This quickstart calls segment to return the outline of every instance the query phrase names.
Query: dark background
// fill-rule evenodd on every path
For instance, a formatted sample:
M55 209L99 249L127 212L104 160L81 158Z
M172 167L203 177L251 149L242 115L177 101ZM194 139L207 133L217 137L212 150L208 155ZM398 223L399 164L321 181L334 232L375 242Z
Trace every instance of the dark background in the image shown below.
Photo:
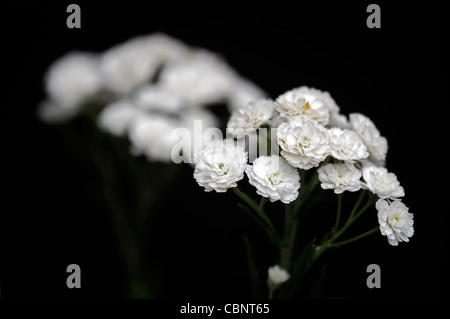
M38 1L14 5L2 4L3 63L5 95L12 97L2 107L3 208L1 214L1 298L121 298L127 296L123 273L125 267L120 256L109 213L95 198L99 178L88 170L61 138L58 130L39 121L36 116L36 106L44 99L43 74L55 59L72 50L100 52L133 36L161 31L192 45L218 52L241 74L267 91L272 98L292 88L305 85L329 91L345 114L359 112L369 116L389 142L387 168L396 174L406 193L404 201L414 215L416 232L410 242L394 247L378 234L327 254L312 271L304 293L322 298L439 298L443 271L445 214L448 208L439 192L445 156L446 136L441 128L446 116L443 102L448 93L442 81L440 6L431 0L420 6L406 2L395 4L377 1L381 8L382 29L367 29L366 24L368 1L333 3L259 4L243 8L242 3L210 2L206 4L162 4L151 1L113 3L103 2L71 1L81 6L81 29L67 29L66 24L68 1L49 2ZM231 191L225 194L207 193L197 186L190 167L186 167L155 209L156 230L147 235L148 249L145 254L147 262L155 265L159 298L246 298L251 297L243 236L248 235L262 273L274 263L275 249L246 214L236 206L237 198ZM327 202L318 206L300 226L299 242L321 235L333 224L336 197L330 193ZM66 287L66 266L72 263L80 264L82 272L82 289L70 290ZM380 265L382 289L369 290L366 285L366 267L373 263ZM373 208L354 230L358 232L376 226L376 212ZM327 270L323 289L317 292L312 285L323 268ZM267 213L277 223L281 221L281 205L272 205ZM344 205L350 209L352 196L345 196ZM252 192L245 181L239 185Z

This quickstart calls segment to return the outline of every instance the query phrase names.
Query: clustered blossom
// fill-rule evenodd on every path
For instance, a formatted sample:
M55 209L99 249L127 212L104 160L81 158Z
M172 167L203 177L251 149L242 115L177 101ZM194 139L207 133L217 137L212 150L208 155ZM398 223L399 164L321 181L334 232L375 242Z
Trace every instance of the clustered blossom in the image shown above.
M388 146L386 138L382 136L376 126L367 116L357 113L351 113L348 120L346 115L340 113L340 108L328 92L303 86L289 91L277 97L275 101L264 99L257 99L233 109L227 128L233 137L239 139L246 135L256 135L263 124L276 130L276 140L279 147L281 157L277 155L268 156L261 154L254 160L253 165L248 165L246 171L249 183L256 188L256 193L273 201L280 201L286 204L290 203L298 197L300 185L299 170L308 170L318 166L318 178L324 190L333 190L335 194L341 194L346 191L355 192L363 189L368 190L382 200L387 200L386 205L396 207L407 207L397 199L404 196L404 190L397 179L396 175L384 168ZM391 229L397 227L399 223L379 219L382 234L388 236L389 243L393 244ZM218 174L208 174L209 183L202 183L207 191L214 189L222 192L225 188L221 186L216 187L211 182L223 178ZM394 233L403 241L412 235L412 232L406 231ZM381 204L377 204L377 209L384 209L379 214L386 215L388 210ZM334 163L322 164L327 158ZM204 170L204 162L196 166ZM412 226L412 219L407 224Z
M270 156L259 156L253 163L253 165L248 165L246 171L250 184L256 187L258 194L264 197L269 198L271 202L279 200L286 204L290 203L296 199L298 195L298 190L300 187L300 177L296 169L289 165L283 158L276 155Z

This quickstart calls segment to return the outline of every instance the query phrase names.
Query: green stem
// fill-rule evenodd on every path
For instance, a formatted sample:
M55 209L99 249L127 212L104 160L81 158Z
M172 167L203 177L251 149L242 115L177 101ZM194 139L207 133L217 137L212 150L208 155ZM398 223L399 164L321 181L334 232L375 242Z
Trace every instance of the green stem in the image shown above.
M342 205L342 201L343 193L342 193L338 195L338 200L337 211L335 224L332 230L332 232L334 235L339 227L341 212Z
M370 235L374 233L379 231L379 226L376 227L368 231L357 236L353 237L349 239L338 242L336 242L332 244L330 244L330 247L340 247L347 244L355 241Z
M257 212L259 213L259 208L258 204L246 194L241 191L238 187L233 187L232 190L253 209Z
M283 240L288 246L280 248L281 261L281 267L289 271L290 261L293 246L297 228L298 224L298 218L295 218L295 206L291 204L286 206L285 215L285 220L284 229Z

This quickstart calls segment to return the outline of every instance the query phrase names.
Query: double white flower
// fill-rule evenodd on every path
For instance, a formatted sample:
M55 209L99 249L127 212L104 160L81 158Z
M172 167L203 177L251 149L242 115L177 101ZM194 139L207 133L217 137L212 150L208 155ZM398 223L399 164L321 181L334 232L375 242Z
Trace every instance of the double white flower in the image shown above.
M281 154L292 166L306 170L319 165L330 153L330 138L326 129L316 121L306 116L301 115L289 119L288 122L281 123L277 131L277 140L282 150Z
M351 128L358 134L366 146L368 150L370 155L369 159L377 165L383 166L385 162L388 149L387 139L381 135L379 131L374 124L369 118L364 115L357 113L353 113L349 115Z
M217 192L226 192L228 188L237 187L237 181L243 179L245 170L247 165L247 154L241 146L235 145L234 141L229 139L221 140L213 141L205 145L202 151L200 161L196 164L194 172L194 177L199 185L205 188L207 192L214 190Z
M396 199L405 195L404 190L397 179L396 174L388 172L386 168L380 167L370 166L363 168L363 176L364 182L362 185L363 188L368 190L375 194L380 198L385 199Z
M300 177L296 169L291 166L282 157L275 155L270 156L261 156L254 161L252 165L248 165L246 171L250 184L256 187L258 194L264 197L269 198L271 202L279 200L286 204L287 204L295 200L298 196L298 191L300 187Z
M369 155L367 148L359 136L353 131L346 129L335 128L331 128L328 132L330 136L330 151L332 156L337 159L345 161L349 163L353 163L356 161L367 158Z
M324 189L333 189L335 194L339 194L345 191L349 191L354 192L360 190L361 186L361 182L360 179L362 175L361 171L353 166L346 165L342 163L337 164L328 164L323 166L318 169L319 179L321 182L321 187Z
M242 138L248 133L253 133L256 129L265 124L269 124L273 113L274 107L274 103L270 100L261 99L259 100L250 101L245 107L235 110L232 114L227 124L227 128L232 135L238 138Z
M309 88L304 86L288 91L281 95L276 100L276 108L282 118L287 118L299 115L304 115L313 119L323 125L328 125L330 114L330 110L338 109L337 105L335 105L334 101L329 94L313 88Z
M381 234L388 237L387 238L390 245L397 246L399 242L409 242L409 237L413 236L414 232L413 223L414 225L413 214L409 213L409 208L399 200L396 200L391 203L383 199L379 199L376 203L376 208L378 212L378 221L380 225Z

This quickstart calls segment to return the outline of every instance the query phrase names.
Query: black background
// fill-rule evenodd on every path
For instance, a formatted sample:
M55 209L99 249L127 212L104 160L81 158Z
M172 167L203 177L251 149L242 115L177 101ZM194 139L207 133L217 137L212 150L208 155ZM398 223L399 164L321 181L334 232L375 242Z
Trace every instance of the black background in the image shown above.
M441 128L447 121L444 99L448 94L441 79L441 63L440 6L430 0L420 6L406 2L394 4L378 1L382 15L382 29L367 29L367 0L341 3L313 2L256 4L252 6L219 2L162 5L153 1L127 2L120 3L73 1L81 6L81 29L66 28L68 1L48 2L39 1L12 5L2 5L3 63L5 93L9 98L2 107L3 208L1 214L1 298L121 298L126 296L122 263L109 214L94 198L96 178L77 159L59 138L57 130L38 121L35 107L44 99L43 74L55 59L72 50L100 52L133 36L161 31L192 45L219 52L239 73L255 82L273 97L302 84L329 91L344 113L360 112L370 117L390 143L386 167L396 174L406 193L404 201L414 215L416 232L409 242L393 247L379 234L327 254L316 268L327 265L325 284L317 296L323 298L437 298L440 294L443 271L445 214L448 210L438 182L444 179L446 136ZM158 296L165 298L249 298L250 289L242 235L246 234L254 247L261 273L274 263L275 250L253 223L235 204L238 200L234 194L205 193L194 181L191 167L185 167L180 178L162 198L156 212L157 230L148 236L149 246L146 256L161 271ZM321 206L304 221L300 241L319 236L332 225L336 198L330 194L329 201ZM66 287L66 266L72 263L80 264L82 272L82 289L71 290ZM373 263L380 265L382 271L382 289L368 289L366 267ZM372 228L376 220L374 209L362 223L359 230ZM270 217L279 220L281 206L273 205L269 211ZM350 196L343 203L351 207ZM318 270L310 275L313 282Z

